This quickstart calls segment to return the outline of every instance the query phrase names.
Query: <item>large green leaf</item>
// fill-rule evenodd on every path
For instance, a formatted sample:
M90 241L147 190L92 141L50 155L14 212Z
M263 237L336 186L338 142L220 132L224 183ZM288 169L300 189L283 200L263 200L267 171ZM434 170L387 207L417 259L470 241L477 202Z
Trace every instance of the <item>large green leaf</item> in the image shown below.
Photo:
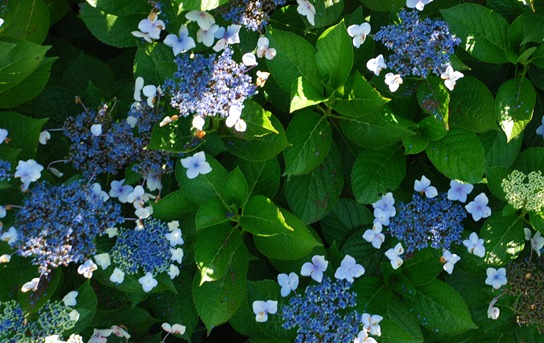
M40 45L45 39L49 29L50 21L49 8L43 0L19 0L17 1L9 1L4 3L7 7L3 19L5 21L0 30L0 36L29 41Z
M427 155L435 167L443 174L451 179L461 180L470 183L476 183L481 181L484 170L484 166L485 158L482 146L476 134L460 129L452 129L445 137L438 141L430 141L426 151Z
M195 262L200 271L200 283L215 281L224 277L229 267L231 260L238 249L243 245L242 238L240 231L228 225L221 225L200 230L196 239L194 248Z
M304 77L308 82L318 89L321 88L321 79L317 65L314 56L316 52L314 47L307 41L303 38L292 33L278 30L269 30L267 35L270 41L270 47L276 49L277 53L276 57L272 60L267 60L267 64L279 85L287 92L291 92L291 86L296 79L300 76Z
M379 110L379 109L391 99L384 98L358 71L355 71L352 77L348 80L343 89L340 89L337 93L341 96L337 99L334 99L331 103L332 108L339 113L349 117L358 118L363 117L369 113Z
M422 342L424 341L421 329L416 319L410 311L408 306L397 298L393 296L387 310L388 319L379 325L382 327L382 335L380 338L380 342L403 343L409 343Z
M309 224L314 222L320 219L328 213L339 197L344 184L342 166L340 153L336 145L333 145L324 161L309 174L305 175L288 177L285 186L285 193L287 201L294 214L296 214L304 223Z
M417 126L411 121L397 115L387 106L383 106L381 109L370 113L361 112L361 115L355 118L347 117L343 117L339 124L342 131L351 141L360 146L368 148L379 148L399 141L405 138L415 135L415 132L411 130Z
M279 188L280 182L280 167L277 158L273 158L263 162L251 162L240 158L237 163L247 180L248 184L248 190L249 194L260 194L272 199Z
M225 205L223 201L217 198L209 199L206 203L202 204L197 213L195 218L197 231L204 228L212 227L219 224L227 222L230 218L229 209Z
M186 173L187 169L182 166L180 162L176 162L175 172L177 181L181 189L183 189L187 198L199 206L204 204L211 199L221 198L221 192L223 183L227 173L224 167L219 162L209 155L206 155L206 161L210 164L212 171L206 174L199 174L196 178L190 179L187 178Z
M520 153L514 164L512 168L516 169L528 174L532 171L544 171L544 148L531 148L525 150Z
M285 170L284 175L300 175L309 173L323 161L328 155L332 142L332 134L331 129L326 117L315 112L306 110L298 113L291 121L286 131L287 139L292 145L284 149L285 165Z
M521 135L508 142L505 134L501 131L491 131L479 136L486 155L486 167L500 167L509 168L515 161L520 151L522 142L523 141Z
M8 131L9 143L3 143L4 147L8 147L11 149L21 149L18 158L20 161L35 157L39 136L43 126L47 121L47 119L35 119L13 112L0 112L0 128L6 129Z
M172 49L164 44L142 44L144 43L138 45L138 46L134 60L134 78L142 76L147 84L151 84L156 85L164 82L167 78L171 78L176 70Z
M271 236L294 231L294 228L287 223L280 209L269 199L260 195L254 195L249 198L243 209L240 220L240 224L243 230L250 232L254 235L263 236Z
M223 278L215 281L202 283L198 273L193 280L193 298L196 309L200 317L206 326L208 333L215 327L229 320L241 305L245 297L246 280L248 268L248 252L244 244L240 244L237 249L233 251L228 267Z
M79 312L80 316L75 326L69 332L65 332L65 334L76 333L82 332L92 321L95 315L98 303L98 300L89 280L82 285L77 289L78 294L76 299L77 303L74 308Z
M106 63L95 57L81 52L66 68L62 81L63 87L74 91L81 95L88 89L90 83L101 90L106 91L110 89L116 77ZM100 70L101 72L97 74L96 70Z
M184 191L180 189L169 194L162 198L157 202L152 202L153 210L153 216L164 221L175 220L194 216L198 210L197 206L188 199Z
M304 77L300 76L291 84L291 99L289 111L292 112L311 106L321 103L326 100L326 98L323 93L323 88L317 88L306 80Z
M442 281L436 279L431 282L416 288L416 295L414 304L412 308L423 326L431 331L450 335L459 334L468 330L477 328L472 319L465 301L457 291L447 284Z
M26 41L19 41L16 43L11 43L0 41L0 93L4 92L20 83L27 78L42 65L45 59L45 54L51 47L42 46ZM0 107L4 107L1 103Z
M515 78L507 81L501 85L496 95L496 115L500 125L507 137L508 142L520 134L530 121L532 117L536 102L536 95L533 87L530 81L525 78Z
M249 191L249 187L246 178L238 166L233 171L229 173L225 179L223 186L222 192L224 199L225 203L230 206L233 205L237 205L237 207L241 207L245 202L250 194Z
M285 148L289 146L283 126L276 117L271 116L270 120L277 133L270 132L270 133L254 137L250 140L248 140L232 136L226 139L225 142L228 151L237 157L251 161L266 161L276 156Z
M371 211L365 206L351 199L341 198L334 204L329 213L320 221L321 230L326 241L330 244L336 242L338 246L342 246L343 242L356 230L362 227L372 225L374 217Z
M485 263L493 265L503 265L515 258L523 249L525 245L524 234L523 229L525 225L520 217L514 215L504 216L498 211L485 221L480 232L480 238L484 238L484 245L486 249Z
M484 83L473 77L466 75L456 83L455 89L451 92L450 97L449 109L450 115L449 122L452 127L457 127L476 132L483 132L497 129L495 110L495 101L492 94Z
M321 75L323 81L329 88L333 90L344 84L350 73L353 63L353 49L351 39L348 34L343 20L340 23L325 30L320 36L316 44L317 50L315 57L318 69Z
M508 31L509 25L505 18L499 14L481 5L470 3L465 3L450 8L441 10L441 13L449 25L451 32L461 39L461 47L474 57L484 62L491 63L504 63L508 62L506 52L509 47L508 36Z
M315 247L323 245L316 238L312 232L301 220L291 213L285 210L281 209L281 214L285 219L285 223L294 230L285 230L281 233L271 236L253 236L255 244L258 250L266 256L272 259L283 260L295 260L307 256Z
M121 48L132 47L137 45L137 39L130 33L133 31L138 31L138 23L149 15L150 7L148 3L140 0L127 2L121 1L87 0L87 3L82 4L80 11L80 16L85 24L95 37L106 44Z
M406 160L400 145L395 145L376 150L365 150L360 153L353 165L351 176L353 193L357 201L364 204L369 204L378 200L380 194L384 194L388 191L396 189L400 184L404 177L406 172Z
M417 99L420 106L424 113L432 115L441 122L442 122L445 128L449 128L449 112L448 108L450 100L450 95L442 80L439 78L434 76L430 76L418 87L417 94Z

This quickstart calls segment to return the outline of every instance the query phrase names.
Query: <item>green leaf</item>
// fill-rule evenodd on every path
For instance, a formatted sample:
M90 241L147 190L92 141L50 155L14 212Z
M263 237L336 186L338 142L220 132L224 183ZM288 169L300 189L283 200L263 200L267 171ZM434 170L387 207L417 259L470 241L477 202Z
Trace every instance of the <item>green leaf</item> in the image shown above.
M380 148L394 143L411 136L416 135L412 128L416 127L416 124L395 114L388 106L384 106L380 110L369 113L361 113L361 117L353 118L344 117L340 122L340 127L343 133L353 142L361 147L372 148Z
M438 170L447 177L473 184L481 181L484 170L484 164L485 160L483 148L476 134L460 129L452 129L445 137L438 141L430 141L426 151L427 156Z
M434 249L428 248L419 251L402 266L403 274L407 276L416 287L432 281L439 275L443 268L443 264L440 262L440 258L435 256L433 253Z
M81 52L66 68L62 81L63 87L72 90L81 95L88 89L90 83L96 87L103 91L110 89L116 77L106 63L99 59ZM96 70L100 70L101 72L97 74Z
M544 148L530 148L525 150L520 153L512 168L519 170L527 174L533 171L544 170Z
M185 152L187 144L196 137L190 133L190 120L177 120L167 125L160 126L160 123L156 123L153 128L150 141L147 147L148 149L159 150L176 153L179 152Z
M461 39L461 47L474 57L484 62L491 63L507 63L506 52L509 46L508 37L508 31L509 25L505 18L499 14L481 5L470 3L465 3L446 9L440 10L441 14L449 25L451 32Z
M366 276L355 280L352 286L351 290L356 292L357 296L357 304L364 304L364 311L371 314L376 313L383 314L387 313L387 307L393 295L391 290L388 285L384 283L381 279L374 277L366 277Z
M200 207L196 215L196 226L197 230L213 226L229 221L228 213L229 211L223 202L219 199L215 198L209 200Z
M419 126L418 131L421 135L429 140L435 141L439 140L445 136L448 132L442 121L436 117L432 116L433 117L427 117L422 120L418 123Z
M271 133L278 134L280 133L274 126L271 120L271 112L267 111L259 104L251 100L246 100L244 103L243 114L242 112L243 118L246 121L247 127L246 131L242 134L241 138L248 140L252 140L256 137L262 137Z
M35 119L13 112L0 112L0 128L6 129L8 132L9 143L3 143L2 147L8 147L11 149L19 149L21 150L18 156L18 160L26 160L35 157L39 136L43 126L47 121L47 119Z
M507 168L501 167L487 167L486 170L487 186L491 193L497 198L501 200L506 202L505 194L502 188L502 180L506 178L513 170Z
M521 218L514 214L513 215L503 216L500 212L495 213L484 222L480 234L480 238L484 239L484 245L486 249L485 263L492 265L503 265L511 260L516 258L523 249L525 245L524 232L523 233L524 224Z
M300 75L291 86L291 94L290 111L291 113L298 110L321 103L327 99L323 94L323 88L317 88L311 84L304 78Z
M508 142L520 134L530 121L532 117L536 102L536 95L533 87L530 81L525 78L518 78L509 80L502 84L496 95L496 115L500 125L507 137Z
M45 58L40 66L21 82L6 91L0 93L0 107L11 108L25 103L35 98L41 92L48 82L52 65L56 58Z
M300 75L304 78L317 89L321 89L321 79L317 65L314 57L316 52L314 47L307 41L303 38L292 33L278 30L269 30L267 35L270 41L270 47L276 49L277 53L276 57L272 60L266 61L271 73L273 74L277 82L285 91L290 92L293 83Z
M287 139L292 145L284 149L285 167L284 175L300 175L309 173L321 163L328 155L332 142L332 134L331 129L326 117L312 111L301 111L291 121L286 131Z
M149 15L150 7L146 1L132 1L128 2L120 1L89 1L81 5L80 12L80 17L95 37L104 43L119 48L136 47L138 39L130 33L138 30L138 23Z
M247 199L249 195L248 183L247 182L244 175L238 166L233 170L233 171L229 173L225 179L222 192L224 197L225 202L229 205L232 204L236 204L239 208L244 204Z
M309 174L305 175L288 177L285 186L285 193L287 201L294 214L298 216L305 224L310 224L320 219L328 213L339 197L344 184L341 158L340 153L336 145L333 145L324 161Z
M390 99L384 97L356 70L353 76L348 81L343 88L337 92L342 96L338 99L334 99L331 103L332 108L337 112L347 117L360 118L364 117L368 113L376 111L382 108Z
M409 343L422 342L424 341L421 329L415 317L410 311L408 306L397 298L393 297L388 307L387 312L389 319L379 325L382 326L382 335L379 340L386 342L390 340L392 343L401 342Z
M313 3L317 14L314 19L316 24L309 27L314 28L324 27L336 22L342 13L344 8L344 1L338 0L317 0ZM307 21L306 19L303 20Z
M22 82L26 79L43 64L46 59L45 54L51 47L42 46L26 41L19 41L16 43L11 43L0 41L0 94ZM5 105L0 105L1 108Z
M188 199L184 191L180 189L169 194L162 198L157 202L152 202L153 212L153 216L164 221L168 221L191 217L194 216L198 209L197 206Z
M225 273L224 277L216 281L201 283L199 274L196 275L193 281L193 298L196 309L200 317L206 326L209 334L212 328L228 321L234 314L240 306L245 298L246 286L246 280L248 268L248 253L244 244L240 244L232 254L227 271Z
M450 96L448 90L441 79L435 76L431 76L426 79L426 82L422 82L417 91L417 99L420 106L424 113L431 115L443 123L444 126L447 130L449 127L448 121L449 119L449 113L448 108L450 100Z
M279 189L280 179L280 167L277 158L273 158L265 162L252 162L240 159L236 162L247 179L248 185L248 194L260 194L272 199Z
M271 116L271 123L278 133L269 133L263 136L255 137L249 141L244 139L233 136L230 137L225 140L225 144L229 152L235 156L250 161L266 161L276 156L285 148L290 145L288 141L287 141L285 132L283 129L282 125L276 117Z
M390 12L392 8L402 8L407 5L406 4L405 0L359 0L364 6L374 11L386 12Z
M325 30L320 36L316 44L317 50L315 57L318 69L323 81L328 88L333 90L344 84L350 73L353 63L353 51L351 39L348 34L343 20L340 23Z
M449 110L450 114L449 122L451 127L463 128L470 131L479 132L483 132L491 130L496 130L497 126L495 114L495 101L492 94L484 83L473 77L465 75L456 85L450 96Z
M164 44L150 44L144 43L138 45L138 46L134 60L134 74L135 78L140 76L144 79L146 84L162 84L167 78L171 78L176 70L172 49Z
M431 282L416 288L416 296L413 308L414 312L421 321L422 326L432 331L442 334L452 335L459 334L465 331L477 328L472 319L467 306L461 295L450 286L442 281L436 279Z
M281 233L271 236L253 236L254 241L256 246L259 251L269 258L280 260L295 260L307 256L314 248L323 245L316 238L307 226L297 217L285 210L281 209L281 214L285 219L285 223L294 230L285 230Z
M521 135L508 142L505 134L501 131L491 131L480 136L481 141L486 155L486 167L500 167L509 168L514 162L520 152L522 141L523 141Z
M351 199L341 198L334 204L329 213L320 221L321 230L323 234L325 241L331 245L335 241L340 247L346 239L356 230L362 227L372 225L374 217L372 213L367 207Z
M396 145L383 148L379 150L366 150L361 152L354 163L351 175L353 193L357 201L364 204L369 204L378 200L380 194L385 194L387 191L396 189L400 184L406 173L406 160L402 151L399 145Z
M242 215L240 219L240 224L244 230L258 236L271 236L295 230L287 223L280 209L269 199L260 195L254 195L249 198L242 211Z
M429 141L430 140L423 136L418 134L418 135L411 136L403 139L403 145L405 150L405 154L407 155L412 154L418 154L422 152L427 148Z
M3 15L4 23L1 28L0 32L3 37L9 37L21 40L29 41L40 45L45 39L49 30L50 20L49 9L43 0L20 0L18 1L11 1L4 3L7 7Z
M183 189L187 198L199 206L204 204L211 199L221 198L221 194L222 186L227 175L225 168L216 160L211 155L206 155L206 161L210 164L212 171L206 174L199 174L195 179L188 179L186 175L187 169L182 166L180 162L176 163L175 173L177 181L181 189Z
M237 250L243 245L242 238L240 231L228 225L219 225L217 226L203 229L199 231L194 246L195 262L200 271L200 285L206 282L215 281L224 277Z

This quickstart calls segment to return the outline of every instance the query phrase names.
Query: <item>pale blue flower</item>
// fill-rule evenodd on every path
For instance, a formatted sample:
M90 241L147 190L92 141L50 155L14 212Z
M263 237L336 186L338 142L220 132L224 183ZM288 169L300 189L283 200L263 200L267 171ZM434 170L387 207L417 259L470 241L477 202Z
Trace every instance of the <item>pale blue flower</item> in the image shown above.
M174 34L169 34L164 40L164 44L168 45L168 46L172 47L174 55L175 56L181 53L181 52L189 50L195 47L196 45L193 38L189 36L188 28L184 25L180 25L179 37Z
M316 281L320 283L323 277L323 272L327 269L328 263L325 259L324 255L316 255L312 257L312 262L307 262L303 264L300 274L304 276L309 276Z
M278 275L277 278L278 284L280 285L281 289L280 293L282 297L286 297L291 291L295 291L297 289L299 282L299 278L297 274L293 272L292 272L288 275L284 273Z
M488 218L491 214L491 209L487 206L488 202L488 199L484 192L475 197L475 199L465 206L467 212L471 214L475 222L483 218Z
M498 270L494 268L487 268L486 272L487 276L486 281L485 279L485 284L488 285L492 286L494 289L498 289L502 286L507 284L506 273L506 272L505 268L499 268Z
M463 203L467 200L467 195L470 194L474 187L470 184L468 184L454 180L450 180L450 188L448 192L447 198L452 201L458 200L459 201Z
M423 175L421 179L422 180L415 180L414 185L414 190L417 192L421 193L425 193L426 197L429 198L435 198L438 193L437 189L433 186L431 186L431 183L429 179L428 179Z
M352 256L346 255L342 261L340 268L339 266L335 273L335 278L342 280L344 279L353 284L355 278L362 276L365 272L365 268L361 265L356 263L356 261Z

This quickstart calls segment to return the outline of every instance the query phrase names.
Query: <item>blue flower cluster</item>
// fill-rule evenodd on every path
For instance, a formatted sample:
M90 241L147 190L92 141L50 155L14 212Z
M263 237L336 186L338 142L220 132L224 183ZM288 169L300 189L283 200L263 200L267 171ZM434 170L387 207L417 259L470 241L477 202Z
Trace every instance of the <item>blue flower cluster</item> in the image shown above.
M120 211L120 205L108 200L104 202L100 195L94 193L89 185L77 181L70 184L54 185L43 182L37 184L23 201L22 207L17 213L15 226L18 231L19 238L17 242L18 252L21 256L33 256L33 262L39 266L40 273L45 275L60 265L67 265L72 262L80 262L89 258L95 251L94 239L106 229L124 221Z
M420 19L417 11L412 11L402 10L398 15L401 22L397 25L389 25L381 28L374 36L374 40L381 42L394 53L388 57L387 66L394 71L402 76L412 76L426 78L431 73L440 76L450 62L450 57L454 52L454 48L462 42L449 32L449 27L443 20L426 18Z
M76 322L70 318L70 312L73 310L58 301L47 301L38 311L36 315L36 320L30 320L27 323L20 306L16 301L11 300L4 303L0 302L0 341L7 343L32 343L43 342L45 337L59 334L74 327Z
M462 221L468 215L461 204L456 202L450 201L444 192L432 198L428 198L420 193L414 193L411 202L407 203L399 202L396 216L392 217L390 221L389 232L395 237L400 240L408 253L428 247L444 249L449 249L451 245L461 243L461 234L463 230Z
M163 113L147 106L142 106L133 106L127 115L136 119L136 127L134 128L125 120L115 121L107 111L103 109L97 112L92 111L84 112L77 116L68 118L65 122L65 135L70 139L71 145L68 160L72 162L77 169L81 170L84 176L89 178L96 174L110 173L115 174L123 168L133 162L146 161L146 165L134 169L144 177L148 177L150 171L155 171L152 176L157 177L173 171L173 163L169 153L144 149L150 142L153 125L159 121ZM91 130L92 125L101 125L101 134L95 135Z
M171 106L179 110L180 115L185 116L193 114L203 117L208 116L228 117L231 106L243 107L244 100L256 94L256 88L250 76L245 74L246 66L240 63L235 62L232 58L233 51L228 47L219 55L212 54L208 56L200 54L181 54L176 57L177 71L172 79L165 80L164 91L171 95Z
M169 239L165 236L170 232L167 224L154 218L144 220L144 228L140 230L128 229L120 229L117 239L110 253L113 262L118 265L123 272L130 274L136 274L140 269L145 273L149 272L154 276L162 272L168 271L171 262L171 245Z
M10 181L12 177L11 167L11 163L9 161L1 160L0 161L0 181Z
M233 2L232 1L230 10L223 15L224 19L228 21L245 26L248 30L255 31L264 32L266 26L270 18L270 14L278 7L285 5L285 0L237 0Z
M354 309L356 305L356 293L349 291L351 285L348 281L335 279L334 284L329 277L325 275L320 283L308 286L303 294L298 294L289 299L289 304L283 307L282 311L283 327L287 329L298 328L295 343L352 343L362 327L361 314Z

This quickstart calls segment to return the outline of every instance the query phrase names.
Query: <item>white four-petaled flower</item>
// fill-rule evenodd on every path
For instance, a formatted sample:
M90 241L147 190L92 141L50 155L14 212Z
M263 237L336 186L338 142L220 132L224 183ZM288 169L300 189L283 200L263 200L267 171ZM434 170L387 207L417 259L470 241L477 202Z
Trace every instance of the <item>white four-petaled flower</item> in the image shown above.
M451 65L448 65L445 71L441 74L441 78L444 79L445 86L452 92L454 88L457 80L465 76L464 75L464 74L458 71L454 71Z
M254 301L252 305L253 311L256 316L255 320L258 322L266 322L268 319L268 314L275 314L277 311L277 307L278 301L268 300L266 301Z
M95 255L94 258L96 262L96 264L102 268L104 270L108 268L111 264L111 259L109 253L105 252L107 253L103 253Z
M21 292L25 293L29 291L35 291L38 287L39 281L40 283L40 278L33 278L31 281L24 283L21 289Z
M323 273L328 267L328 261L326 261L324 255L314 255L312 258L312 262L307 262L303 264L300 274L304 276L309 276L317 282L319 283L322 281Z
M467 212L471 214L475 222L483 218L488 218L491 214L491 209L487 206L488 202L488 199L485 193L481 193L472 201L465 206Z
M368 333L366 329L362 329L358 334L353 343L377 343L377 341L373 338L368 336Z
M380 72L387 67L382 53L375 58L370 59L367 63L366 65L369 70L373 72L376 76L379 76Z
M453 254L448 250L444 250L442 256L441 260L444 264L443 268L448 274L452 274L455 263L457 263L460 259L459 255Z
M246 122L242 119L241 118L242 110L243 109L236 105L232 105L229 110L229 114L225 122L226 126L230 128L230 127L234 127L235 130L239 132L245 132L247 128L247 126Z
M205 154L203 151L196 153L192 156L180 160L183 167L187 168L186 175L188 179L192 179L196 178L200 174L207 174L213 170L210 165L206 160Z
M215 35L219 29L219 26L215 24L212 24L208 27L200 27L200 28L197 32L197 42L201 43L210 48L213 44L215 39Z
M168 45L168 46L172 47L174 55L175 56L183 52L191 49L197 46L196 45L193 38L189 36L189 33L186 25L181 25L179 31L179 35L171 34L167 35L167 36L164 40L164 44Z
M186 326L180 324L176 324L170 325L171 324L164 322L161 326L163 330L169 333L174 334L182 335L184 334L186 330Z
M430 180L423 175L421 179L422 180L415 180L414 185L414 190L417 192L421 193L425 193L426 197L428 198L432 198L436 197L438 193L437 189L433 186L431 186L431 184Z
M110 277L110 281L114 283L119 284L123 283L125 275L125 273L120 269L116 267Z
M382 229L382 225L380 222L376 222L371 229L367 229L364 233L362 237L364 239L368 242L371 243L374 248L379 249L380 249L381 246L385 239L385 234L381 233Z
M152 277L154 276L149 272L147 272L144 276L138 279L139 283L141 284L143 289L145 292L149 292L155 287L158 285L158 281Z
M485 253L484 240L478 237L477 233L473 232L469 235L469 239L463 241L463 245L467 248L469 253L473 254L476 256L480 257L484 257Z
M361 44L363 44L371 30L371 27L369 23L366 22L359 25L355 24L354 25L350 25L347 29L348 34L353 38L352 42L355 47L359 48Z
M215 23L215 20L213 16L209 13L205 11L198 11L192 10L185 14L186 19L190 20L191 21L196 21L200 28L208 28L213 24Z
M269 39L266 37L261 37L258 39L257 46L257 57L261 58L264 56L266 59L271 60L276 56L276 49L272 48L269 48Z
M298 5L297 10L298 13L306 17L308 21L311 25L315 25L315 19L314 19L316 12L314 5L307 0L297 0Z
M450 183L450 188L448 191L447 198L452 201L456 200L462 202L462 203L466 202L467 198L467 195L471 193L474 187L473 185L460 182L455 180L451 180Z
M393 248L391 248L386 251L385 254L389 259L391 264L392 268L396 270L397 269L403 264L403 260L400 256L404 253L404 248L403 248L401 243L399 243Z
M152 11L146 19L142 19L137 26L140 31L133 31L131 32L135 37L142 38L151 44L153 39L159 39L161 31L165 29L165 24L162 20L158 19L158 15Z
M2 234L0 237L1 240L6 242L11 246L13 246L17 241L19 237L17 230L13 227L10 227L7 232L2 233Z
M83 264L78 267L77 272L85 277L89 279L92 278L93 273L98 267L94 262L93 260L89 259L83 263Z
M77 301L76 299L78 295L78 291L75 290L68 293L63 297L63 301L66 307L67 306L72 307L77 305Z
M488 285L492 286L494 289L498 289L502 286L507 284L506 273L506 272L505 268L499 268L498 270L494 268L487 268L486 272L487 276L486 281L485 279L485 284Z
M228 45L240 43L239 33L241 25L234 24L228 26L227 29L221 27L215 32L215 37L219 39L216 43L213 48L214 51L218 52L224 49Z
M337 269L335 273L335 278L342 280L344 279L353 284L355 278L362 276L365 272L365 268L361 265L356 263L356 261L352 256L346 255L342 261L340 266Z
M388 85L390 91L393 92L397 91L400 86L403 82L403 80L400 74L387 73L385 76L385 84Z
M291 291L295 291L298 286L299 282L299 278L297 274L293 272L292 272L288 275L284 273L278 275L277 278L278 284L280 285L281 289L280 293L282 297L286 297Z
M372 315L365 313L362 316L361 320L363 324L365 330L366 330L370 332L370 334L377 336L381 336L381 328L379 324L379 323L383 318L382 316L378 315Z
M22 190L26 191L31 182L37 181L41 176L41 171L43 170L43 166L42 166L32 159L28 159L30 160L24 161L20 160L17 165L15 174L15 178L20 178L22 183Z

